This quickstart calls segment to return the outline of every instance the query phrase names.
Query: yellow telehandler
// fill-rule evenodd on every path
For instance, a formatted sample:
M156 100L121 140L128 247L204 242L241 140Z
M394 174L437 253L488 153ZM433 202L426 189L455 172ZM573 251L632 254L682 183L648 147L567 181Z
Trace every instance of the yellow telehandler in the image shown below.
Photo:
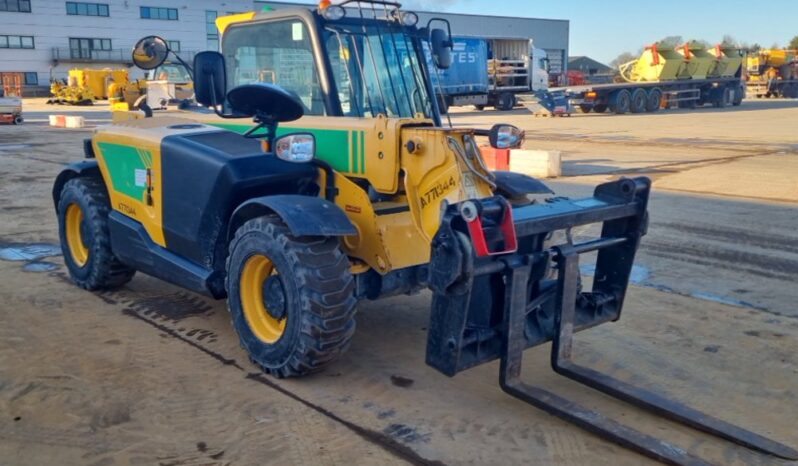
M86 160L66 168L55 180L53 192L65 261L74 283L89 290L119 287L139 271L219 299L225 299L243 348L258 367L277 377L299 376L320 370L345 352L355 331L356 302L430 289L433 293L425 362L448 376L500 358L500 386L510 394L588 430L655 459L676 464L705 464L686 450L640 432L521 379L522 352L529 347L552 342L551 364L557 373L608 394L705 431L779 457L798 459L797 451L572 361L574 333L619 319L636 251L648 227L647 205L651 184L647 178L621 179L596 186L593 196L581 199L556 198L544 183L520 174L488 170L476 140L486 138L495 149L521 146L525 134L513 125L497 124L490 130L443 127L430 75L451 65L452 42L449 22L436 18L419 27L418 16L393 1L344 1L340 4L243 14L219 18L223 51L197 53L191 68L198 107L101 126L85 145ZM170 52L165 40L150 35L138 42L132 57L140 69L156 69ZM603 225L594 239L575 243L570 235L551 235L590 223ZM596 253L595 275L589 288L581 280L579 263L590 253ZM424 57L427 42L432 61Z

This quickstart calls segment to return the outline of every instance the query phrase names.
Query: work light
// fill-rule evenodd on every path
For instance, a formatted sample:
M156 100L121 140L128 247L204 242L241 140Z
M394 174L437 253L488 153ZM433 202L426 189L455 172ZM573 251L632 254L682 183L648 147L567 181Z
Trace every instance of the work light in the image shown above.
M323 9L321 9L321 13L324 18L331 21L339 20L343 18L346 13L344 8L338 5L331 5Z

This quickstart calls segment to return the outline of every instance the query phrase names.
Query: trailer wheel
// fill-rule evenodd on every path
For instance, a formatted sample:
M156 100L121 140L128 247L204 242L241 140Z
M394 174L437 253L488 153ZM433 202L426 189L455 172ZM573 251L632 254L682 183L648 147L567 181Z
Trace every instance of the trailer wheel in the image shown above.
M512 110L515 105L516 101L515 95L509 92L505 92L500 95L497 102L496 108L497 110L506 111Z
M647 103L648 97L645 89L638 88L633 91L631 98L630 109L632 113L642 113L646 111L647 107Z
M646 107L646 112L658 112L661 106L662 96L662 92L659 88L655 88L648 92Z
M724 87L716 91L713 99L712 100L713 107L718 108L724 108L733 102L733 98L732 89L728 87Z
M17 115L16 117L15 115L13 122L15 125L19 125L23 123L23 118L21 115Z
M593 107L593 111L596 113L604 113L607 109L607 105L605 104L595 104Z
M624 114L629 112L631 103L631 95L629 91L625 89L620 89L622 90L617 91L611 99L611 103L610 108L614 113L619 114Z
M582 104L583 105L579 105L579 107L582 113L590 113L590 112L593 108L593 106L592 105Z
M483 111L485 109L485 105L474 105L474 108L478 111Z

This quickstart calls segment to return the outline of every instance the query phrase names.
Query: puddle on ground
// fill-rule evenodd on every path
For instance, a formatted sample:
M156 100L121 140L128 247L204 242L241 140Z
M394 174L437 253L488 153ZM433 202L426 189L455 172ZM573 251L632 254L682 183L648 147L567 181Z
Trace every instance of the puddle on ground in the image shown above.
M711 293L698 291L696 292L690 293L690 296L694 298L710 301L733 306L740 307L755 309L762 309L751 303L742 300L738 300L733 298L721 296Z
M46 257L61 256L61 248L57 245L43 243L25 244L16 244L10 245L0 243L0 260L13 261L37 261Z
M8 143L6 144L0 144L0 154L11 151L16 151L29 148L31 146L28 144L12 144Z
M664 292L685 295L697 299L719 303L733 306L759 310L764 309L746 301L702 291L695 291L686 293L678 291L666 286L657 284L649 281L650 275L649 269L638 265L634 265L630 275L630 283L640 286L656 289ZM595 275L595 264L582 264L579 271L584 275L592 277Z
M636 285L642 285L646 283L650 275L649 269L639 265L633 265L633 267L630 276L630 282ZM591 276L591 277L595 275L595 264L582 264L580 267L580 272L584 275Z
M31 262L23 266L22 270L28 272L47 272L52 271L58 269L59 265L47 262Z

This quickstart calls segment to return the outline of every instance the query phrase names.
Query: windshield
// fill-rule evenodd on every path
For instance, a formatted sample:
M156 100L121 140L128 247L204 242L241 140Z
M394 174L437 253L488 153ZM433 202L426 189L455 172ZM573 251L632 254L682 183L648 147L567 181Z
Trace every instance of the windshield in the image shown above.
M191 80L190 76L184 66L178 63L166 63L155 69L152 73L152 79L157 80L166 80L170 82L181 83L190 82Z
M417 113L432 118L432 111L415 42L399 27L393 25L359 24L328 24L325 29L326 48L339 98L344 116L371 117L381 114L391 117L414 117Z

